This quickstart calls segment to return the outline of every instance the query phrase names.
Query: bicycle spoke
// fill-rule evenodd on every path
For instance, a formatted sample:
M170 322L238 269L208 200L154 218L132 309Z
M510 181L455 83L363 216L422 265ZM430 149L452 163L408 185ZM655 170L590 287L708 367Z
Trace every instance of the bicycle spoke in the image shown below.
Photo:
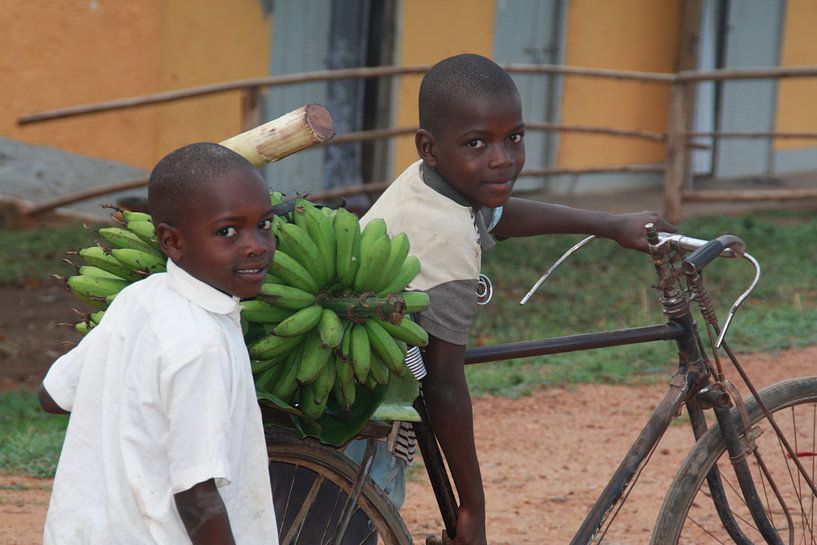
M331 510L327 518L327 522L324 528L323 533L321 537L320 542L322 544L329 543L326 541L327 535L332 536L329 533L330 528L334 527L336 523L335 518L337 510L337 507L340 501L342 494L341 490L338 490Z
M687 522L691 522L699 528L710 537L716 540L718 544L723 544L727 543L723 541L705 527L695 519L693 517L689 517Z
M781 457L786 461L785 466L789 477L789 481L792 485L800 510L801 525L805 531L804 536L806 532L812 534L812 543L814 543L813 528L809 523L805 515L806 512L803 503L803 487L802 476L797 467L793 468L789 462L791 457L786 450L782 441L778 438L778 445L781 453ZM795 453L799 453L798 440L799 435L797 430L796 421L796 414L793 406L789 411L791 414L792 430L791 434L794 439L794 449ZM793 528L789 530L794 532Z
M315 480L301 506L287 533L279 545L291 545L293 538L298 536L304 521L325 479L321 474Z
M301 469L299 465L294 465L295 468L293 472L293 478L290 482L289 490L286 496L286 501L283 514L280 519L282 524L286 521L286 517L288 513L290 504L291 502L294 485L296 481L295 477L296 477L299 470Z

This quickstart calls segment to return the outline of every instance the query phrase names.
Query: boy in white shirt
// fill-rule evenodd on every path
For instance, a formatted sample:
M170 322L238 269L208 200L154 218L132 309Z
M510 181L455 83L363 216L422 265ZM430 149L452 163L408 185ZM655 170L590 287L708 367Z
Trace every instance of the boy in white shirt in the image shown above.
M202 143L186 146L164 157L152 171L148 188L148 201L160 245L169 258L166 273L154 274L125 288L111 304L102 321L76 347L56 361L46 375L39 395L45 411L72 413L55 478L44 533L44 544L239 544L278 543L268 472L265 439L247 351L241 331L239 299L257 295L276 248L270 232L272 211L266 183L247 160L218 144Z

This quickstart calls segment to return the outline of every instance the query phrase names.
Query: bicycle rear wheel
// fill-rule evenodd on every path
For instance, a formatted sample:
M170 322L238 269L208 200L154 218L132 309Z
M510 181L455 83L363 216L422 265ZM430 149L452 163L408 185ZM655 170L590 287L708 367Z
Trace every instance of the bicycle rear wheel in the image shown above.
M334 538L345 503L356 482L358 466L337 450L325 446L313 439L301 439L289 430L272 427L266 430L272 490L278 527L280 545L321 545L334 543ZM389 501L386 495L370 479L365 484L353 512L353 516L341 541L342 545L411 545L412 540L397 510Z
M766 543L757 529L742 497L719 427L715 425L705 433L690 452L673 482L662 506L652 540L653 545L705 543ZM784 450L777 435L755 401L746 402L751 422L763 432L756 440L758 450L783 500L779 501L768 478L762 473L754 456L747 457L757 490L772 524L778 532L782 543L816 544L815 523L817 519L817 499L800 475L792 460ZM817 376L787 380L769 387L759 392L762 399L813 481L817 472ZM713 468L718 468L729 508L741 534L727 532L718 515L705 479Z

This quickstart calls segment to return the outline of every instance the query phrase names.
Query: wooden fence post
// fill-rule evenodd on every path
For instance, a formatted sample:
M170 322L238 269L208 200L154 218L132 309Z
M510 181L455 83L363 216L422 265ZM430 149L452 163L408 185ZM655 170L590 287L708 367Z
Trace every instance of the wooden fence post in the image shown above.
M261 125L261 88L258 86L252 86L241 89L241 131L243 132Z
M667 164L664 181L664 215L667 220L673 223L681 221L683 214L682 192L688 176L689 165L687 139L687 123L688 119L686 87L688 83L678 81L672 85L668 127L667 148Z

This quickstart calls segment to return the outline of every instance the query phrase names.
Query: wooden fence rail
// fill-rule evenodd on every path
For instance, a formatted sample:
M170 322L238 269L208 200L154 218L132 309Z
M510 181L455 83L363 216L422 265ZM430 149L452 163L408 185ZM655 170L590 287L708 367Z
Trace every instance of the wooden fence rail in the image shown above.
M605 172L664 172L664 214L672 222L682 219L683 200L737 200L768 199L769 191L725 191L704 193L684 190L685 183L691 178L690 149L707 149L709 145L691 140L697 138L817 138L817 132L733 131L690 131L691 87L700 82L715 81L817 77L817 65L767 68L728 69L699 71L683 70L676 73L660 73L555 65L506 64L502 66L510 73L588 77L671 85L671 99L667 133L540 122L531 122L526 125L531 130L575 132L644 139L667 144L667 161L661 165L624 165L578 169L544 168L526 170L525 174L540 176ZM260 125L261 93L268 87L320 81L405 76L424 74L432 65L408 66L390 66L327 70L245 79L32 113L17 118L18 124L25 125L108 111L135 108L220 93L238 91L242 93L241 107L242 131ZM324 146L397 137L415 132L416 127L397 127L354 132L338 135ZM39 211L101 195L100 191L112 192L139 186L139 180L131 180L53 200L30 208ZM382 190L380 182L359 186L331 189L315 195L337 197ZM810 198L811 192L802 190L775 190L774 199Z

